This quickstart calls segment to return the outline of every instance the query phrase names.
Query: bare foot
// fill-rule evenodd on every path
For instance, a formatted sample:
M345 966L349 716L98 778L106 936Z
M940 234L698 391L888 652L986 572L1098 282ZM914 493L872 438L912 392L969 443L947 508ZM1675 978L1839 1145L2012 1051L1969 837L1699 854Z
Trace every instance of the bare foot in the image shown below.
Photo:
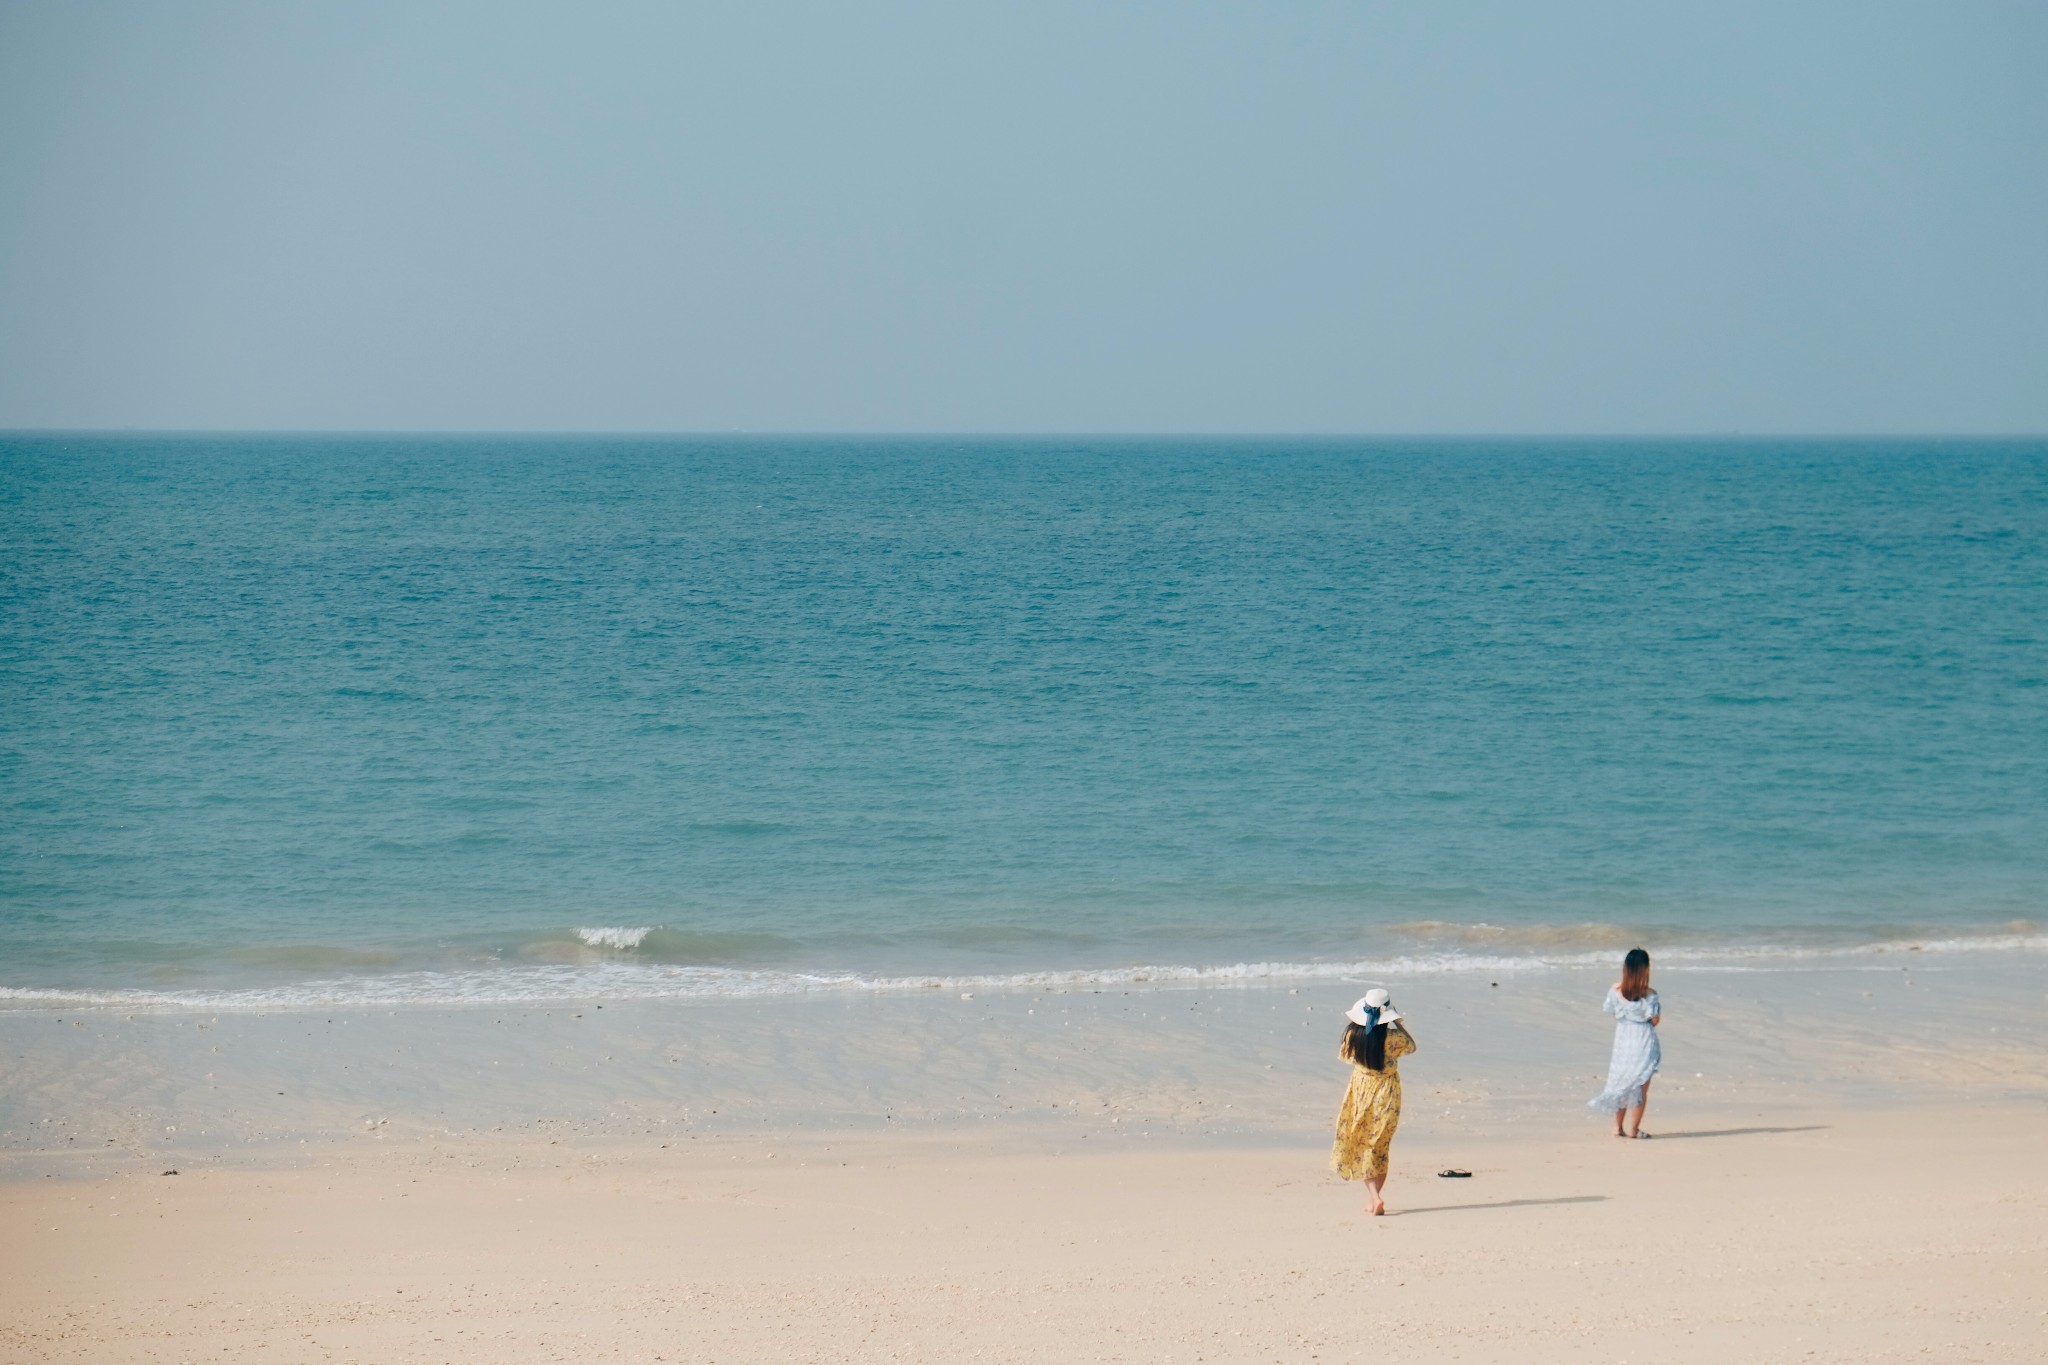
M1629 1135L1622 1129L1618 1128L1614 1131L1614 1135L1618 1138L1625 1138Z
M1376 1201L1369 1207L1369 1211L1372 1216L1383 1216L1386 1211L1386 1207L1383 1201Z

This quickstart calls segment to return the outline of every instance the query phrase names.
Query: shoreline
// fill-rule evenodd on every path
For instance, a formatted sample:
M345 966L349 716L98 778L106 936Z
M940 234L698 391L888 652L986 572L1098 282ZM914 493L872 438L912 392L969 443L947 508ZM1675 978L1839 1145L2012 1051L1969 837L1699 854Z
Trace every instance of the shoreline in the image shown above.
M377 1131L391 1136L534 1131L591 1142L650 1131L723 1135L740 1131L963 1132L998 1123L1035 1142L1083 1132L1099 1142L1131 1122L1155 1131L1301 1141L1324 1131L1344 1075L1334 1055L1342 1010L1364 981L812 996L740 1001L664 1001L263 1012L0 1010L0 1175L81 1152L228 1160ZM1660 1098L1808 1107L2029 1102L2048 1100L2048 989L2031 957L1939 955L1880 969L1865 964L1773 973L1673 965L1656 976L1667 1010ZM1597 1010L1612 970L1573 967L1390 980L1422 1046L1403 1070L1410 1093L1478 1130L1578 1122L1604 1071L1612 1024Z
M665 1001L710 1003L843 995L913 995L932 990L1011 992L1149 987L1230 988L1443 976L1605 968L1627 946L1659 939L1651 932L1592 925L1510 927L1482 925L1395 926L1395 931L1435 930L1374 958L1256 956L1205 962L1142 961L997 969L985 962L924 971L786 966L746 966L668 959L642 948L659 927L581 929L576 944L531 944L505 959L286 981L173 985L0 985L0 1014L13 1010L223 1011L287 1012L344 1009L534 1006ZM2048 933L2025 919L1932 931L1903 929L1890 934L1666 943L1655 954L1662 965L1690 970L1788 972L1894 968L1919 960L2048 955ZM389 954L321 948L320 953L355 960ZM285 955L314 953L302 947L269 951Z

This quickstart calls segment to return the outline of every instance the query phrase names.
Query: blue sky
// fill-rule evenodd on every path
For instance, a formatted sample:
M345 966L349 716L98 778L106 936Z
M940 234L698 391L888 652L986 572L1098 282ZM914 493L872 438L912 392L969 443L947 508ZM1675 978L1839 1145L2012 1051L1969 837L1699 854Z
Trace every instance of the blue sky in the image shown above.
M10 2L0 17L0 427L713 431L2048 432L2048 7L2035 4L913 4L114 4Z

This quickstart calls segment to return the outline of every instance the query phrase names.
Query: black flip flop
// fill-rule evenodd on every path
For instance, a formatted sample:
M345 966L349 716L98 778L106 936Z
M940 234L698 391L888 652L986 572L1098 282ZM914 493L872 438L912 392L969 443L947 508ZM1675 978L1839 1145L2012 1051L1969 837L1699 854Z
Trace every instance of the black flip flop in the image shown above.
M1472 1173L1468 1170L1453 1168L1448 1168L1438 1172L1439 1178L1470 1178Z

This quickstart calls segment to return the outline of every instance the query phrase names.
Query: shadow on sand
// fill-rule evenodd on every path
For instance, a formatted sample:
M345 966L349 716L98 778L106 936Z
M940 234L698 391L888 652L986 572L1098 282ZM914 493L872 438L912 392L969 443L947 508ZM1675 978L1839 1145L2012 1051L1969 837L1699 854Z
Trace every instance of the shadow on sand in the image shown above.
M1390 1210L1388 1216L1404 1216L1451 1211L1472 1210L1485 1210L1554 1205L1586 1204L1606 1201L1609 1196L1595 1195L1583 1195L1543 1199L1533 1198L1484 1203L1473 1203Z
M1654 1140L1690 1139L1790 1133L1824 1130L1832 1125L1804 1125L1798 1126L1733 1128L1729 1129L1654 1133Z

